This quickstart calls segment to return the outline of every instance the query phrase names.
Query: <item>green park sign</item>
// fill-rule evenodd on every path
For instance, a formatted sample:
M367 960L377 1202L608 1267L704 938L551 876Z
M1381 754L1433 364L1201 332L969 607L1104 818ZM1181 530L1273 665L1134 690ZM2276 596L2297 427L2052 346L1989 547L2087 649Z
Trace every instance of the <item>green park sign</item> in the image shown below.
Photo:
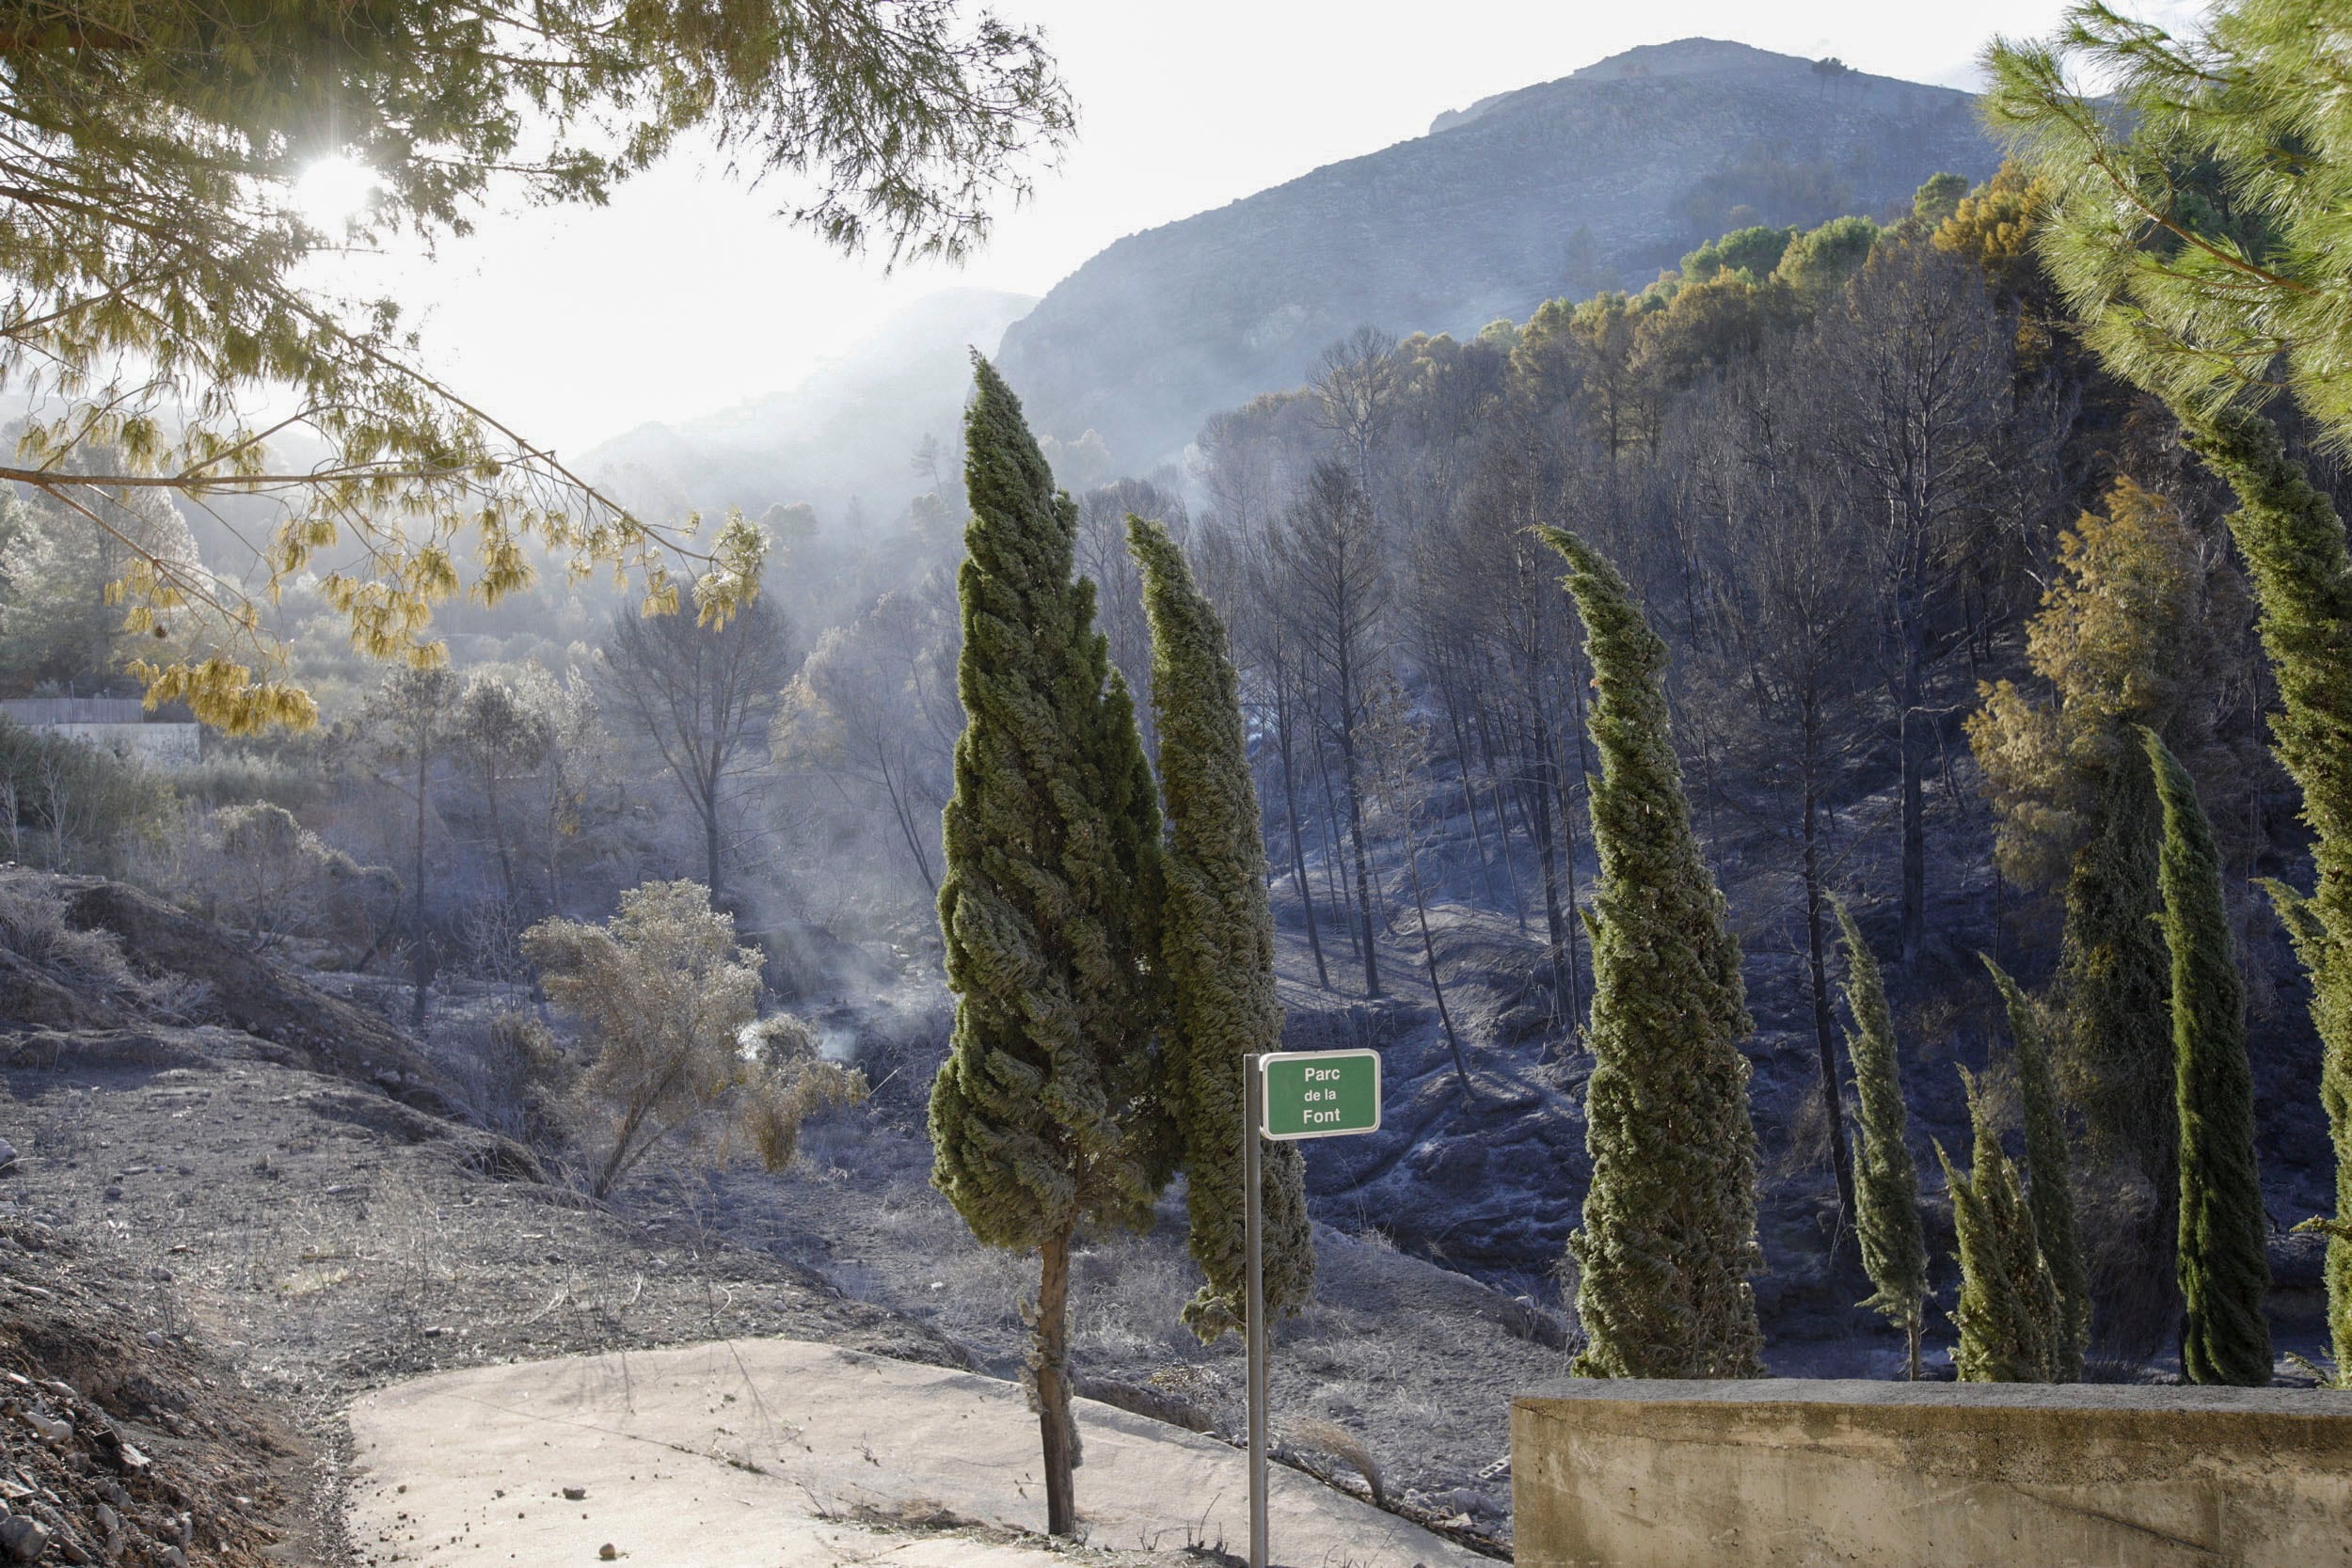
M1263 1134L1270 1139L1284 1141L1375 1132L1381 1120L1381 1064L1378 1053L1367 1049L1322 1052L1272 1053L1258 1058L1263 1075Z

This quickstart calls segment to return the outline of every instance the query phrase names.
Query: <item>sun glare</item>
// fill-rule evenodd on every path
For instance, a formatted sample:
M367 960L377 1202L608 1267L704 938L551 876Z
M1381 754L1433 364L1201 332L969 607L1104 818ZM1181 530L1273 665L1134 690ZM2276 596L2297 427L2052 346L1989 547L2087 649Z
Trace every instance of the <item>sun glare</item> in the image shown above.
M294 209L311 225L329 231L339 231L362 214L382 186L374 171L355 160L338 155L323 158L310 165L296 180L292 190Z

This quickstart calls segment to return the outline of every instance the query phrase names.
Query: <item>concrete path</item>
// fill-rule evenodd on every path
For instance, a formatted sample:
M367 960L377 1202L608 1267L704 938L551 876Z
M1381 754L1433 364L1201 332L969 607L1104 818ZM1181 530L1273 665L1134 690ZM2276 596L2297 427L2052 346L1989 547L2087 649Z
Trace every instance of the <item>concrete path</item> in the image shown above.
M1020 1387L998 1380L794 1340L768 1339L494 1367L431 1376L363 1397L351 1410L357 1468L349 1506L350 1537L372 1564L586 1565L611 1558L652 1568L831 1568L854 1562L906 1568L1069 1568L1072 1559L1016 1532L1044 1529L1037 1425ZM1085 1461L1075 1476L1077 1499L1089 1547L1173 1554L1193 1544L1247 1552L1246 1457L1231 1447L1092 1402L1077 1402ZM1467 1568L1488 1560L1297 1473L1274 1467L1269 1515L1274 1561L1298 1568Z

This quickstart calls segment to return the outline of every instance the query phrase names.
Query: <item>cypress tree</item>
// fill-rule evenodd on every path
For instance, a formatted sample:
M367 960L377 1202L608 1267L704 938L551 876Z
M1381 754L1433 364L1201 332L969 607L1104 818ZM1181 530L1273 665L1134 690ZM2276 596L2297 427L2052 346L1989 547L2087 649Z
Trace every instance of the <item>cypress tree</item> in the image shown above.
M2066 1025L2063 1069L2071 1096L2083 1113L2092 1156L2101 1162L2126 1165L2141 1174L2164 1198L2174 1181L2176 1132L2172 1123L2169 1039L2169 962L2155 918L2160 906L2155 860L2162 815L2150 775L2129 749L2121 745L2100 772L2090 839L2075 856L2068 880L2058 984Z
M1970 1175L1963 1177L1939 1144L1936 1150L1951 1195L1963 1291L1952 1316L1960 1336L1953 1355L1961 1382L2050 1382L2053 1378L2058 1339L2063 1332L2055 1286L2035 1234L2033 1217L2021 1193L2016 1171L2004 1153L1974 1077L1961 1069L1975 1137Z
M1856 1028L1847 1038L1860 1102L1856 1171L1856 1225L1864 1266L1876 1292L1865 1303L1902 1329L1906 1338L1908 1377L1918 1379L1928 1261L1920 1209L1917 1169L1906 1142L1907 1114L1900 1083L1896 1041L1880 967L1843 901L1831 900L1841 932L1847 973L1844 993Z
M1168 827L1161 943L1169 991L1171 1027L1166 1046L1169 1099L1188 1171L1189 1248L1208 1281L1183 1310L1183 1319L1205 1342L1242 1323L1247 1262L1243 1198L1244 1057L1279 1050L1284 1014L1276 992L1273 929L1259 807L1248 764L1236 673L1214 606L1197 589L1184 556L1161 524L1127 517L1128 545L1140 568L1152 640L1152 687ZM1268 1313L1299 1310L1311 1291L1314 1264L1300 1152L1295 1143L1279 1143L1261 1156L1263 1286Z
M2270 1281L2265 1247L2266 1218L2260 1191L2253 1109L2253 1085L2244 1030L2244 989L2224 903L2218 853L2192 781L2155 731L2141 730L2165 813L2160 875L2164 904L2163 929L2170 952L2172 1015L2180 1137L2178 1275L2187 1309L2182 1371L2194 1383L2263 1386L2272 1378L2271 1344L2263 1307Z
M2126 1354L2151 1354L2169 1342L2179 1316L2173 1265L2178 1180L2169 1038L2169 962L2156 918L2160 906L2155 862L2162 816L2152 780L2122 732L2097 777L2090 838L2074 858L2065 893L2065 916L2056 989L2064 1022L2059 1064L2067 1094L2083 1114L2089 1158L2098 1165L2130 1174L2146 1192L2148 1207L2133 1216L2119 1248L2125 1266L2106 1304L2106 1332Z
M2062 1108L2051 1063L2042 1012L2017 984L1989 955L1979 955L2003 996L2013 1043L2024 1113L2028 1205L2058 1303L2058 1330L2053 1341L2053 1382L2077 1382L2082 1376L2084 1353L2089 1343L2091 1305L2074 1201L2070 1155Z
M2319 1224L2329 1235L2326 1267L2328 1318L2338 1385L2352 1387L2352 563L2342 521L2288 454L2275 428L2257 415L2231 408L2191 427L2191 445L2232 486L2241 505L2229 525L2254 580L2261 607L2258 627L2278 676L2280 709L2270 720L2277 755L2303 791L2303 818L2312 831L2316 885L2309 896L2274 883L2269 889L2313 982L2312 1011L2323 1050L2321 1091L2335 1149L2337 1215Z
M948 982L958 1000L950 1050L931 1090L934 1180L984 1244L1037 1252L1041 1268L1028 1380L1042 1435L1049 1529L1061 1536L1076 1530L1071 1471L1079 1459L1068 1370L1068 1292L1072 1240L1079 1227L1145 1228L1171 1163L1154 1043L1163 1005L1153 967L1159 898L1159 817L1131 703L1093 624L1093 584L1072 579L1078 513L1053 479L1007 385L976 355L977 392L966 417L966 477L972 513L959 580L963 635L958 686L967 722L954 748L954 794L944 816L945 873L939 901Z
M1596 1062L1587 1087L1587 1143L1593 1169L1579 1227L1568 1245L1580 1272L1578 1308L1588 1340L1573 1370L1581 1376L1683 1378L1755 1376L1761 1371L1760 1337L1749 1275L1762 1262L1756 1236L1755 1138L1747 1102L1748 1069L1737 1044L1749 1031L1738 944L1692 832L1661 686L1667 653L1611 563L1574 534L1546 527L1539 534L1569 562L1567 583L1584 624L1597 694L1589 721L1602 767L1588 797L1600 869L1592 915L1595 988L1589 1039Z

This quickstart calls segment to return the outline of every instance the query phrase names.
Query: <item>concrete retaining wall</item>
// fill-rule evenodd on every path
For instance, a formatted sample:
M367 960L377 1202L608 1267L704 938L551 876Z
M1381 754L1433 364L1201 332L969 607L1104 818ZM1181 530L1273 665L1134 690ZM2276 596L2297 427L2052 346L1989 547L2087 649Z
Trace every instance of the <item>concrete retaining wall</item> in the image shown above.
M1730 1383L1577 1382L1517 1399L1511 1418L1516 1556L1519 1568L2352 1568L2352 1393L2095 1386L2043 1386L1772 1380Z

